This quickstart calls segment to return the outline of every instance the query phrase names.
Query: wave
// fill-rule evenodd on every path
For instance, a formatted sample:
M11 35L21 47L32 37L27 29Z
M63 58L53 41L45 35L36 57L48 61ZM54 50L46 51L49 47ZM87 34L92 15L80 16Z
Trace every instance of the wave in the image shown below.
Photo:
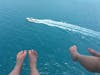
M46 25L56 27L61 29L70 31L80 33L80 34L92 37L100 39L100 32L99 32L89 29L81 27L80 26L67 23L56 21L48 19L42 19L44 20L40 19L33 19L35 20L30 22L45 24L43 25Z

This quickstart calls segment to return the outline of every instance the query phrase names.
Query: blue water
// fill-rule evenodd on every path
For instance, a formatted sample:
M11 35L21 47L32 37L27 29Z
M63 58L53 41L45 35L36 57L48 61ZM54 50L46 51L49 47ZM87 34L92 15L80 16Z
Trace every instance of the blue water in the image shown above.
M70 46L75 44L78 46L78 50L81 54L90 55L87 50L88 47L90 47L96 50L97 51L99 51L100 47L100 39L89 36L82 35L82 34L70 31L66 31L60 28L47 26L43 24L29 23L31 22L26 21L25 17L32 17L42 19L52 19L52 20L64 22L69 23L74 25L78 25L82 27L100 32L100 1L98 0L0 0L0 58L1 56L0 63L0 75L8 75L8 74L13 68L15 64L16 60L16 56L17 52L18 52L25 49L35 49L38 53L38 69L41 75L100 75L98 74L97 74L89 72L82 67L78 62L74 62L72 61L68 50ZM25 75L29 75L29 70L28 57L26 57L26 59L24 63L22 74Z

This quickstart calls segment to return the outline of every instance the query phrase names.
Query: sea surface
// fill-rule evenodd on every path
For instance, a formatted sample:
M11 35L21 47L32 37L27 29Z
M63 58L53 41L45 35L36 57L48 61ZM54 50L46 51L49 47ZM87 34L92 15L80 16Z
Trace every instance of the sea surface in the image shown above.
M16 55L19 51L23 50L27 50L34 49L38 52L38 58L37 67L39 71L40 75L100 75L97 73L93 73L89 72L82 67L78 62L73 62L69 53L69 47L73 45L77 45L78 47L78 51L82 54L86 55L90 55L87 50L87 48L92 48L99 52L100 52L100 4L100 0L0 0L0 75L7 75L10 73L14 66L16 62ZM23 65L23 69L21 73L23 75L29 75L30 71L29 67L29 63L28 56L27 56ZM36 18L42 20L49 20L50 22L46 22L46 25L44 22L40 23L31 23L26 20L27 17L31 17ZM89 31L85 31L84 35L84 28L88 29ZM67 29L68 25L72 29ZM61 23L59 28L58 24L59 23L59 21ZM83 28L83 29L77 28L78 27L76 26ZM64 28L63 26L61 29L61 25L62 27L64 22ZM56 26L51 26L51 25L55 25ZM91 33L90 31L94 31ZM53 23L51 23L52 20ZM91 35L93 36L88 36Z

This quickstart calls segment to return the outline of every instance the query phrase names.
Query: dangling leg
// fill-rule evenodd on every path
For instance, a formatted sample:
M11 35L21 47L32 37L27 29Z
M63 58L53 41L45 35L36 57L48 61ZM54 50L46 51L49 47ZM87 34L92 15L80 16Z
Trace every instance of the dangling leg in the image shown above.
M74 61L78 61L83 67L92 72L98 72L99 74L100 70L100 57L92 56L88 56L82 55L77 52L77 47L76 46L72 46L70 49L70 53L72 57L72 58Z
M29 74L34 75L39 75L39 73L36 67L37 59L37 52L32 50L29 50L28 53L30 61L30 69L31 73Z
M20 75L20 74L22 67L23 62L25 58L27 52L26 51L25 49L24 51L20 51L17 55L16 64L14 68L10 74L8 75Z

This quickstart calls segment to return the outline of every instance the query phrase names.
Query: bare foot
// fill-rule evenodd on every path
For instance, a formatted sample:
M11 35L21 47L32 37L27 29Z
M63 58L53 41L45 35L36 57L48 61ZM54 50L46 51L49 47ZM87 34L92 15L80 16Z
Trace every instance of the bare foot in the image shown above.
M16 64L18 66L22 66L24 60L26 56L27 51L25 49L24 51L20 51L17 55Z
M30 75L39 75L39 73L36 66L37 58L37 52L32 50L29 50L28 53L30 61L30 72L31 70Z
M100 53L98 53L94 50L90 48L88 48L89 53L90 53L94 56L100 57Z
M77 61L79 55L81 55L77 52L77 48L74 44L74 46L70 47L69 51L70 49L70 53L72 57L73 61Z
M29 50L28 53L30 61L30 68L36 68L37 56L37 52L33 50Z

